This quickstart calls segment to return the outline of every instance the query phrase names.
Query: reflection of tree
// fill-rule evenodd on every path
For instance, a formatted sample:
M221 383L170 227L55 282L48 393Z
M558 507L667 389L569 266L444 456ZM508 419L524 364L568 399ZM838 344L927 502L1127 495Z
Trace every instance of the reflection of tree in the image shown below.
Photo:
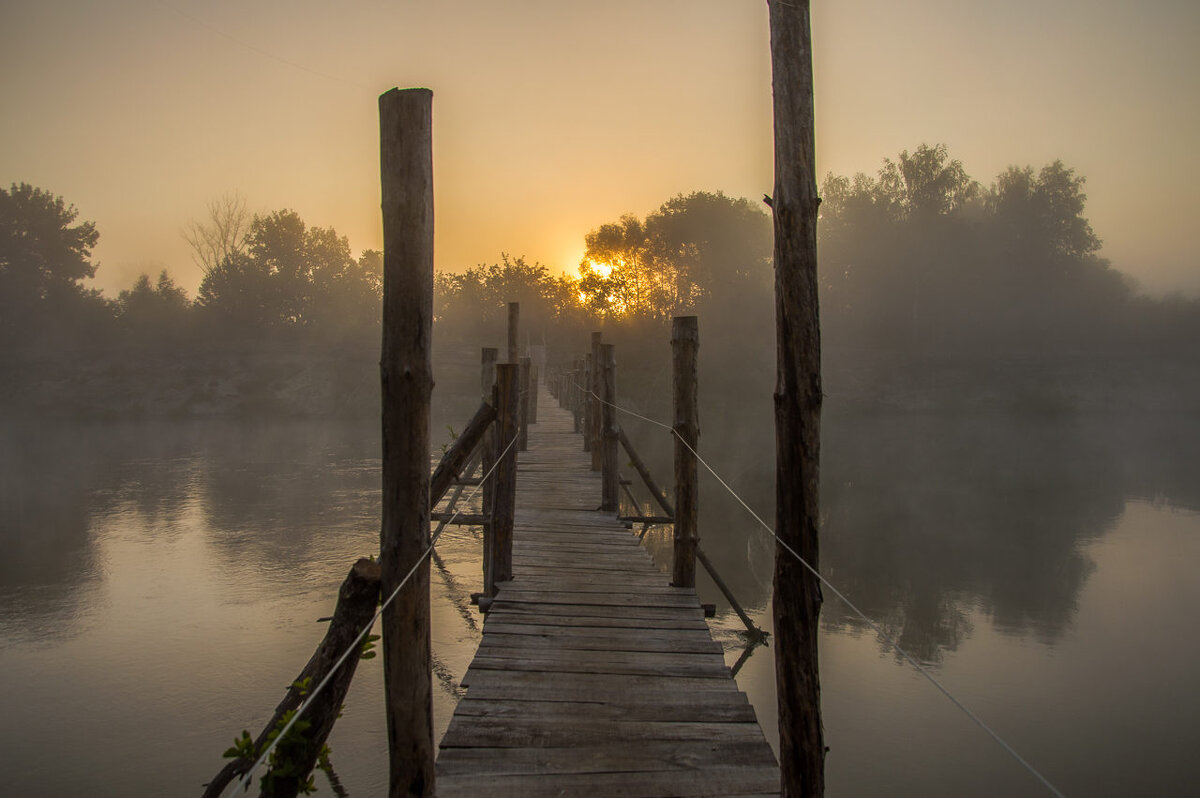
M992 417L961 419L903 416L886 418L842 418L826 425L824 488L825 521L823 543L824 572L915 655L936 662L941 650L952 650L970 632L969 615L978 606L1001 630L1032 634L1051 643L1070 626L1080 590L1094 566L1080 552L1079 543L1105 533L1122 511L1126 500L1116 453L1087 429L1069 422ZM859 624L843 606L827 601L823 619L833 627Z
M216 550L239 572L295 574L295 569L323 559L346 559L346 533L358 530L372 544L378 534L377 494L379 487L377 429L370 424L284 423L268 425L221 425L221 435L210 436L197 489L209 534ZM341 537L331 535L336 529Z

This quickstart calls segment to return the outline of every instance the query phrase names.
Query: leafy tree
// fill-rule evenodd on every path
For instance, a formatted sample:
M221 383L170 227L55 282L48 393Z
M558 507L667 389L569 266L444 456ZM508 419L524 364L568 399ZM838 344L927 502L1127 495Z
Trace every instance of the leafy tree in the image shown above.
M764 212L745 199L729 197L720 192L695 192L671 198L642 221L631 214L595 229L585 237L586 251L580 267L579 289L584 305L599 315L615 317L630 316L662 320L706 305L713 307L767 291L770 284L771 220Z
M184 290L179 287L164 268L160 273L155 284L146 273L141 274L131 288L120 292L115 304L118 325L127 336L142 344L177 343L186 332L186 327L190 319L191 305Z
M521 302L521 326L530 336L545 337L552 327L576 322L583 317L575 281L563 276L552 276L546 266L502 253L500 262L488 265L482 264L460 273L439 272L435 277L435 320L440 329L464 340L476 340L502 329L507 319L507 303Z
M950 159L944 145L921 145L914 153L902 152L897 163L887 159L875 179L859 173L852 178L829 175L824 182L820 234L823 316L830 343L927 351L980 346L1025 347L1107 340L1106 321L1121 313L1131 294L1125 281L1095 254L1100 244L1085 216L1084 180L1058 161L1040 169L1009 167L986 191L969 177L959 161Z
M93 222L75 223L79 212L60 197L24 182L0 191L0 334L10 341L20 336L27 339L51 337L63 342L78 338L87 329L103 323L109 312L99 291L85 288L81 282L94 276L97 267L91 260L91 252L99 237Z
M225 320L240 332L257 329L319 329L326 332L371 329L378 323L381 294L381 259L377 252L365 252L357 262L351 255L348 239L331 228L308 227L294 210L281 210L265 215L256 215L249 224L244 251L235 251L206 273L196 301L210 317Z

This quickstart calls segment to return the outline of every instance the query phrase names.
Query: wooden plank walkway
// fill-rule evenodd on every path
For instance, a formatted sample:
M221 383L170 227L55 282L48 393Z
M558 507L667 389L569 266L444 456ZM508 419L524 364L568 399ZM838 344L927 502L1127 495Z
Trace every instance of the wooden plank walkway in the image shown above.
M530 427L528 451L519 454L518 494L513 546L514 580L503 584L486 618L479 650L461 683L468 688L441 743L437 767L438 794L444 798L491 796L762 796L779 794L779 767L744 693L739 691L707 626L695 590L672 588L635 537L611 515L599 513L600 480L572 427L572 418L543 390L539 391L538 423Z

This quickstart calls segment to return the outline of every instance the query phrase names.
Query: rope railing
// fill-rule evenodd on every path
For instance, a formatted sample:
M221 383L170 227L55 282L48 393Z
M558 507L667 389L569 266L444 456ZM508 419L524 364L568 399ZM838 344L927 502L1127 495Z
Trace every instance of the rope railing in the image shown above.
M322 680L309 692L304 701L295 711L285 725L237 782L244 792L248 790L256 772L269 758L280 742L284 740L299 719L354 653L361 651L362 643L376 622L409 582L424 560L429 558L446 527L442 524L431 537L428 545L400 582L380 605L370 620L342 653ZM515 437L498 456L490 469L480 478L480 482L467 497L466 503L470 503L481 489L484 482L491 478L506 456L519 443ZM456 510L448 523L452 523L461 511Z
M776 533L775 529L765 522L762 518L694 448L670 425L607 401L588 388L575 383L575 387L598 402L611 406L615 410L669 431L694 455L696 459L778 544L842 602L957 708L986 733L1007 753L1042 784L1051 793L1059 798L1065 798L1063 793L1048 780L1045 776L1023 757L999 734L955 696L927 669L878 624L869 617L840 590Z

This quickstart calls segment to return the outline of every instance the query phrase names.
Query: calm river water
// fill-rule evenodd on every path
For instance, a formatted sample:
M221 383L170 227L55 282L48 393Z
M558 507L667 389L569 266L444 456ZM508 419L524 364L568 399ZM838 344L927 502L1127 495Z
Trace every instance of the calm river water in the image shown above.
M256 733L321 636L339 584L354 559L378 549L379 453L375 423L180 423L7 429L0 452L0 793L26 796L193 795L222 765L221 753L243 728ZM1200 433L1191 419L1055 416L825 416L822 568L830 579L1069 796L1193 795L1200 768L1195 752L1200 704L1200 647L1194 613L1200 604ZM1001 796L1045 794L1034 780L830 594L826 599L821 647L830 796ZM444 537L433 581L437 732L445 728L481 623L465 600L479 585L479 541L464 528ZM712 479L703 481L704 546L760 624L768 625L772 543ZM363 662L331 742L333 765L351 796L382 795L387 779L380 661ZM756 508L771 518L771 429L717 429L705 427L701 448ZM775 740L772 648L760 648L747 658L737 677ZM712 624L732 666L743 653L736 619L724 606ZM669 450L661 432L629 422L631 433L662 464ZM647 541L666 568L665 535ZM435 446L447 435L437 423Z

